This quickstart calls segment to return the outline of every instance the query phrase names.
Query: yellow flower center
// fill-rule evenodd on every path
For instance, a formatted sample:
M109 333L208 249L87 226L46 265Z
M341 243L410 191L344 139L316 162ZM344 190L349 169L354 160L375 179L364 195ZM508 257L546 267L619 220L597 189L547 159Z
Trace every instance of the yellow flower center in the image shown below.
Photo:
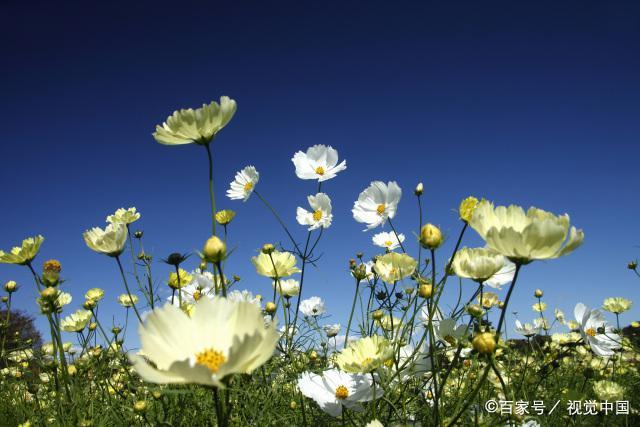
M226 360L226 359L222 352L212 349L206 349L196 355L196 363L205 366L213 373L217 373L220 367Z
M336 388L335 393L336 398L341 399L345 399L349 396L349 392L347 388L343 385L341 385Z
M596 330L593 328L589 328L584 332L588 335L592 337L595 337L596 335Z
M320 167L317 167L315 171L317 175L323 176L325 173L325 171L323 167L319 166Z
M386 241L384 242L385 246L390 247L394 244L390 241Z
M251 191L252 190L254 185L253 184L252 182L247 182L243 187L245 192Z
M376 210L379 215L383 215L385 213L386 205L384 204L379 204L376 209Z
M313 218L316 222L321 220L323 215L322 216L322 211L319 209L313 213Z
M201 297L201 292L200 290L196 290L193 294L193 297L195 301L198 301Z

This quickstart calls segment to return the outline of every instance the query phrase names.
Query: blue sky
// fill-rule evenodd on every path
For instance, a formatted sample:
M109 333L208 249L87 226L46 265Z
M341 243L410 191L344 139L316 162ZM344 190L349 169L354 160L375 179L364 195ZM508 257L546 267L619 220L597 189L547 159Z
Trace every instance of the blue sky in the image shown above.
M471 194L505 204L533 205L557 213L566 213L587 234L583 247L563 259L531 264L524 269L511 302L523 321L532 319L533 289L543 288L548 305L570 312L577 301L597 307L607 295L638 299L640 284L625 264L639 255L637 171L640 100L640 5L636 2L563 1L511 2L358 2L219 4L174 3L34 4L13 1L2 5L0 32L4 42L0 110L3 126L0 177L3 182L0 245L5 251L28 235L43 234L46 239L37 263L53 257L63 262L64 288L75 296L71 309L78 308L88 287L106 288L105 320L123 313L114 300L123 290L114 261L87 249L80 233L103 222L118 207L136 206L141 212L146 247L158 259L174 251L190 252L201 247L209 233L206 154L200 146L166 147L155 143L150 133L175 109L200 105L227 94L238 101L238 113L213 144L218 205L239 212L230 229L231 246L238 246L227 269L242 277L241 286L268 296L270 283L256 275L249 260L263 243L285 241L285 236L257 199L234 203L223 196L236 170L253 163L261 173L259 188L302 240L305 230L295 222L295 206L306 206L306 195L316 192L313 182L297 180L290 160L294 152L315 144L332 145L347 160L348 169L322 187L333 199L334 223L318 245L323 257L319 268L310 270L304 294L324 297L335 321L345 322L354 287L346 265L358 250L374 256L371 235L350 217L353 201L372 180L397 180L404 192L395 224L409 239L417 229L417 211L412 191L417 181L424 181L425 220L439 225L449 237L439 264L448 256L460 226L454 211L461 199ZM0 265L0 282L15 279L22 285L15 305L36 314L34 285L24 268ZM625 324L640 317L638 304L622 318ZM168 265L156 264L157 280L166 280ZM482 245L471 230L463 244Z

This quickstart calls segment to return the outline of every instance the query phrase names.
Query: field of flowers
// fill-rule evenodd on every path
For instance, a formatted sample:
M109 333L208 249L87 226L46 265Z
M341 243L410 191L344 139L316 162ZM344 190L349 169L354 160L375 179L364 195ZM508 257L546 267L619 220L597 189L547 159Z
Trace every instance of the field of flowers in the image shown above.
M520 277L536 267L535 261L559 262L581 246L586 233L572 225L568 215L557 215L535 207L495 206L489 201L469 196L459 204L460 230L452 253L444 253L442 231L422 218L422 183L406 194L396 182L371 181L353 204L352 217L369 231L388 224L389 231L372 235L373 248L362 248L363 253L343 254L352 276L351 311L333 314L347 324L330 324L322 298L305 289L305 270L322 263L317 250L333 219L331 195L322 192L325 180L337 179L347 165L334 148L318 144L292 155L297 178L315 182L306 207L298 207L295 217L307 236L299 242L259 189L259 172L251 165L237 172L225 195L232 200L258 199L273 218L273 240L287 242L284 247L262 242L241 242L259 249L251 261L260 280L272 285L263 297L242 289L238 278L226 266L235 242L226 241L236 212L215 209L212 143L236 113L236 101L224 96L219 102L174 112L152 135L163 145L195 144L205 148L209 164L209 192L211 229L202 232L201 251L193 254L172 253L160 260L145 254L143 232L134 227L141 215L134 207L119 209L106 218L107 226L88 229L83 236L88 248L102 255L122 276L120 296L96 288L86 289L85 302L73 309L59 260L37 261L44 236L29 237L9 251L0 251L0 262L31 271L33 283L5 282L0 313L0 425L106 426L295 425L405 426L508 425L513 426L640 425L639 323L623 317L633 302L623 297L603 295L602 307L587 307L576 299L573 314L548 306L542 290L530 289L532 308L529 322L514 321L519 337L506 337L508 304ZM27 333L29 321L11 305L28 285L39 289L38 306L48 325L42 344ZM393 223L401 196L414 198L419 219L413 238L397 233ZM125 309L128 327L115 326L98 311L105 298L116 299ZM156 263L168 263L172 272L164 282L151 274ZM485 247L466 248L464 238L475 232L485 241ZM456 307L446 307L440 301L444 294L458 295ZM137 334L138 348L125 348L125 334ZM471 298L461 298L461 283L476 290ZM172 295L166 301L157 286L169 286ZM629 273L639 275L636 262L630 262Z

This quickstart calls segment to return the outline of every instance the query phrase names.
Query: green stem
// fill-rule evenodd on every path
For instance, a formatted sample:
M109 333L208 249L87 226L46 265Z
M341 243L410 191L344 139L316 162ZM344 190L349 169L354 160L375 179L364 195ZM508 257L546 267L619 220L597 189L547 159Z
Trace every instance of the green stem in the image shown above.
M133 300L124 271L119 256L115 256L125 287L126 291L128 295L133 308L134 308L135 313L140 323L142 323L142 320L140 315Z
M359 281L356 277L355 282L356 280L356 288L353 301L351 310L347 326L345 334L345 337L344 348L346 348L348 344L348 341L349 333L352 321L356 303L358 294L359 292ZM391 318L393 318L392 315Z
M216 212L214 192L213 177L213 163L210 146L210 143L203 144L206 149L208 158L209 172L209 191L211 203L211 210L212 230L212 234L216 236L216 225L215 216Z

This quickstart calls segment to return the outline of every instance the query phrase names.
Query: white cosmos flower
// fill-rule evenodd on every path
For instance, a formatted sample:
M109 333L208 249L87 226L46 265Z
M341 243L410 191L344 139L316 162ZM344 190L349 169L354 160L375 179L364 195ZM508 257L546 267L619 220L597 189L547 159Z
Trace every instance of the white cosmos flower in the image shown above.
M117 209L115 213L111 215L107 216L106 221L109 223L122 223L126 225L130 224L140 219L141 215L134 206L127 209L123 208Z
M98 227L93 228L84 232L83 237L86 244L93 251L115 257L121 254L124 250L128 234L126 225L122 223L113 223L106 226L104 230Z
M294 154L292 161L294 163L296 175L301 179L316 179L320 182L328 180L335 177L338 172L346 169L346 161L344 160L338 165L338 152L330 146L320 145L315 145L307 149L306 153L299 151Z
M365 190L361 192L352 210L354 218L357 222L368 224L365 231L384 224L389 218L391 219L395 216L398 204L402 194L401 189L395 181L392 181L387 184L381 181L374 181Z
M451 318L447 319L441 320L432 320L434 328L434 338L446 346L444 347L456 345L467 333L468 329L466 325L457 325L456 320Z
M60 328L67 332L80 332L84 329L91 319L92 315L93 315L91 311L82 309L80 309L75 312L60 320Z
M300 285L298 281L294 279L280 279L276 282L275 280L272 285L274 289L281 295L288 298L298 295L300 291Z
M374 267L377 274L387 283L394 283L412 275L415 271L417 266L417 261L408 255L403 253L389 252L377 258Z
M219 104L213 100L209 105L205 104L200 108L194 109L183 109L176 111L170 116L166 120L162 125L157 125L156 130L153 135L157 142L166 145L180 145L193 143L200 144L208 144L220 130L226 126L236 112L237 106L235 101L226 96L222 96Z
M614 350L620 347L621 337L613 332L613 329L607 323L602 313L596 309L588 309L583 303L578 303L575 307L574 314L577 321L580 325L579 329L583 339L590 347L595 354L601 357L608 357L614 354Z
M323 330L324 330L328 338L331 338L337 336L340 331L342 325L338 324L329 324L323 326Z
M400 233L396 236L395 232L381 232L376 234L372 238L373 244L377 246L385 248L391 251L396 249L404 242L405 238L404 234Z
M300 311L306 316L318 316L324 314L326 310L324 302L320 297L315 296L304 300L300 301Z
M356 374L351 374L336 369L325 370L321 375L310 372L306 372L302 374L298 381L298 388L302 394L314 400L323 411L334 417L339 417L342 413L342 406L356 410L360 410L360 402L364 402L371 401L374 396L372 384L372 379L370 375ZM383 391L378 388L375 394L376 398L382 397Z
M483 248L468 248L464 247L455 253L451 266L456 275L463 278L467 278L479 282L483 282L491 278L504 266L505 258L501 255L493 251Z
M492 276L483 283L483 284L496 289L500 290L504 284L512 282L514 277L516 268L515 264L507 259L505 259L505 263L503 267L499 270Z
M515 331L528 338L529 338L539 333L540 329L539 325L527 323L523 324L517 319L515 321Z
M296 218L300 225L309 225L309 231L322 227L323 228L328 228L331 224L333 215L332 214L332 209L330 197L324 193L317 193L315 196L313 195L308 196L308 201L313 211L310 212L301 207L297 207Z
M236 173L234 181L230 183L230 189L227 190L227 196L233 200L240 200L247 201L259 180L259 173L254 166L247 166Z
M392 367L396 372L398 368L400 369L399 380L404 382L412 377L417 377L418 375L422 375L431 370L431 363L428 350L424 345L416 351L414 345L408 344L399 348L399 355L398 366L394 363Z
M566 255L581 245L584 238L583 231L570 226L568 214L557 216L549 212L532 207L526 212L519 206L512 205L508 207L502 206L495 207L489 202L484 200L479 202L474 211L469 225L476 230L487 243L487 247L507 257L511 260L526 263L534 260L551 259Z
M146 381L159 384L172 383L191 383L224 387L221 380L232 373L249 373L265 363L272 355L279 337L274 322L265 327L264 320L260 309L253 304L245 302L234 302L225 298L203 299L196 302L193 313L189 316L176 307L168 304L150 313L139 327L139 332L142 352L153 365L139 355L129 355L134 370Z

